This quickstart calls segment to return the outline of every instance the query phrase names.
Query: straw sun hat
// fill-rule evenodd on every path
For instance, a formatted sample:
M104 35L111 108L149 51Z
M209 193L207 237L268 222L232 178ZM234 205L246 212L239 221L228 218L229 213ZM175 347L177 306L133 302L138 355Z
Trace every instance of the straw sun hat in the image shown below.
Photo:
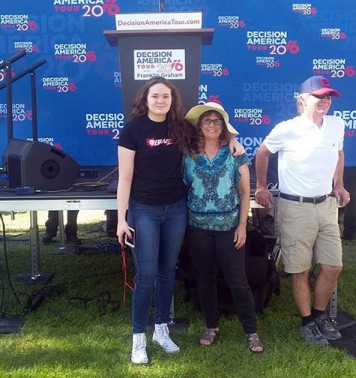
M220 114L223 118L227 127L229 132L235 135L238 135L238 133L235 129L229 122L229 116L222 106L220 104L213 102L208 102L202 105L197 105L190 109L184 118L194 126L198 126L198 122L201 115L206 112L210 111L214 111Z

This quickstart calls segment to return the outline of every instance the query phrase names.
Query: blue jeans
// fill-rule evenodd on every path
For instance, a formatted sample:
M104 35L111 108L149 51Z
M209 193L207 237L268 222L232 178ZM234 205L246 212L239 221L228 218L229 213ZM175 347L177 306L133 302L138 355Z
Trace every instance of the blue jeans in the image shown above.
M175 284L176 263L182 245L186 227L187 217L187 211L186 198L172 204L160 206L145 205L130 199L128 210L128 224L136 230L136 243L133 252L135 268L135 287L132 298L132 315L133 333L141 333L146 332L154 288L155 290L155 324L168 323L170 310Z

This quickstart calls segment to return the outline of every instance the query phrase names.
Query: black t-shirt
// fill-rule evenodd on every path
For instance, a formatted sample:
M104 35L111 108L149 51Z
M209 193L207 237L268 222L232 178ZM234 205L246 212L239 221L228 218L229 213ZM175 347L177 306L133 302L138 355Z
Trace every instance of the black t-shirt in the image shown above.
M140 203L152 205L164 205L176 202L185 196L187 190L182 180L182 155L177 146L172 139L168 137L168 129L167 122L155 122L151 120L146 116L139 117L128 123L125 126L120 134L119 145L136 152L134 163L134 171L130 197Z

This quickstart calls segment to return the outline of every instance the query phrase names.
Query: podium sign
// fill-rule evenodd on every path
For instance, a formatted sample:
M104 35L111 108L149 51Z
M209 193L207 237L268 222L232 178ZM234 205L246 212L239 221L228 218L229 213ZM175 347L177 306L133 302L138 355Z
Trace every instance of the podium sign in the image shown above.
M144 81L156 76L162 76L173 82L180 91L184 105L187 110L198 103L198 95L200 79L201 44L212 44L214 29L197 29L188 28L182 29L118 30L105 30L104 34L111 46L118 48L121 73L123 106L126 121L130 120L132 105L133 100L139 88L143 85ZM152 14L146 14L147 18Z
M163 76L168 80L176 80L185 79L186 66L185 51L184 49L161 49L157 50L134 50L134 80L146 80L154 76Z
M124 14L120 13L115 15L116 29L121 31L128 30L145 30L180 29L197 29L202 27L202 12L176 12L174 13L142 13Z

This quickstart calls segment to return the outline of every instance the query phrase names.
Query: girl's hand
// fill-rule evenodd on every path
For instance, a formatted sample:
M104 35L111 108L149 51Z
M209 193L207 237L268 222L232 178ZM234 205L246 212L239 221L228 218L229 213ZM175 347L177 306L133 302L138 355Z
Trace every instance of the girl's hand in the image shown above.
M121 221L123 222L118 222L117 227L117 231L116 236L117 234L119 244L122 246L126 245L125 244L124 242L125 236L126 233L130 239L132 236L132 235L129 229L128 225L126 221Z
M233 136L230 140L229 144L229 148L232 155L236 157L237 156L241 155L246 152L245 151L244 147L235 139L235 136Z

